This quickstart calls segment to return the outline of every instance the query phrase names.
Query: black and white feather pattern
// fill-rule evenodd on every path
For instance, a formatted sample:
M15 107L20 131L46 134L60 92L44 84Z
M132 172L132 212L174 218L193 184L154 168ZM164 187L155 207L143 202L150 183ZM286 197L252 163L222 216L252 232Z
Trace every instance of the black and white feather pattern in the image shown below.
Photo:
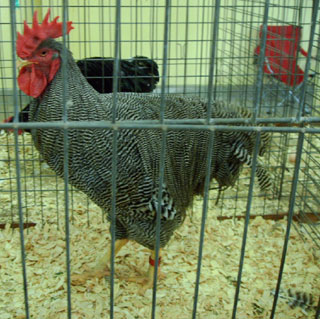
M118 129L117 141L116 239L131 239L150 249L155 248L156 222L155 214L158 204L158 195L162 132L155 129L124 129ZM166 141L165 165L163 169L165 185L163 189L161 207L160 247L164 247L174 232L184 221L187 208L191 205L194 195L203 195L206 172L206 159L208 152L208 144L211 133L207 130L182 129L178 130L168 129ZM83 192L110 216L111 208L112 153L113 133L112 129L96 129L68 129L69 158L68 156L69 182ZM250 165L256 138L256 131L218 131L214 132L212 159L210 170L210 178L216 180L220 189L233 186L239 175L242 167L246 163ZM67 75L68 121L108 121L112 119L113 94L100 94L89 85L74 61L69 51L66 63L68 70ZM148 120L159 121L161 100L160 94L117 93L116 120L127 121L141 121ZM33 100L30 105L30 120L35 121L61 121L63 113L63 77L60 69L41 97ZM64 163L63 130L53 129L33 129L32 136L36 147L50 167L59 175L63 177ZM208 102L197 97L185 97L168 94L165 98L165 118L182 120L187 119L205 119L208 107ZM250 111L221 102L214 102L212 106L212 118L250 118ZM262 156L269 142L269 134L262 131L259 153ZM51 39L42 44L55 50L61 52L62 48L61 44ZM265 175L268 184L270 178L261 165L261 173L257 169L257 174Z
M310 310L315 307L314 304L314 299L312 294L304 292L299 291L295 291L291 289L280 289L279 294L279 298L286 300L287 304L292 308L300 307L301 308L303 313L307 315ZM275 295L275 290L272 290L271 294Z
M243 141L238 141L232 145L231 150L236 158L242 163L248 165L246 166L252 167L253 158L249 152L245 147L242 142ZM271 186L271 179L268 171L263 167L259 161L257 161L256 169L256 173L261 190L266 190L270 188ZM231 167L231 171L235 170L233 169L235 168Z
M158 64L153 60L143 56L137 56L126 60L124 59L120 60L120 74L118 86L118 92L135 92L139 93L148 92L152 92L155 88L159 80ZM94 89L100 93L111 93L113 90L113 76L114 58L95 57L91 57L80 60L76 62L82 74L84 75L88 82ZM19 122L28 122L29 120L30 105L28 103L19 114ZM7 122L13 122L14 118L10 117ZM30 132L30 129L25 129L24 132Z

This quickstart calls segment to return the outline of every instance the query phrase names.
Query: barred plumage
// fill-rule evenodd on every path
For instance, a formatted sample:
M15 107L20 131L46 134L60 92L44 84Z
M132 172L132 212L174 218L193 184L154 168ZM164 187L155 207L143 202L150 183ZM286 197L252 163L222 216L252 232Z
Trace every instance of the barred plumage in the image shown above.
M119 61L121 77L118 82L118 92L137 92L141 93L146 92L152 92L155 88L159 80L158 66L156 62L143 56L137 56L130 59L123 59ZM113 90L113 74L114 58L92 57L80 60L76 62L80 70L92 87L100 93L111 93ZM29 122L29 117L30 106L28 103L18 115L19 122ZM3 122L13 122L14 120L12 115ZM30 131L28 128L23 130L19 130L19 134Z
M153 248L155 241L155 224L154 211L157 205L157 191L158 187L161 134L160 130L134 129L121 129L118 134L117 216L117 238L126 238L135 240L146 247ZM175 228L181 225L185 217L186 210L192 201L194 195L203 193L206 165L205 160L208 149L209 131L189 130L169 130L167 136L167 150L165 162L165 184L162 209L161 246L164 246ZM109 215L111 205L111 180L112 130L91 129L82 130L70 129L68 133L69 141L69 182L85 193ZM216 180L221 188L233 186L238 177L243 164L251 165L256 133L251 131L245 132L215 132L212 159L211 178ZM110 120L113 100L112 94L101 95L91 88L79 70L70 53L68 53L68 94L69 102L68 117L70 121L91 120ZM161 96L156 94L118 93L117 119L126 120L158 120ZM56 121L62 119L62 96L63 88L62 73L60 69L41 98L34 99L31 105L31 120L36 121ZM33 138L36 146L51 168L63 177L63 131L38 129L33 131ZM197 119L204 118L207 110L207 102L198 98L167 95L166 101L165 119ZM212 107L212 117L221 118L231 118L250 117L250 111L228 105L222 102L215 102ZM257 176L262 189L270 184L270 179L260 162L257 166ZM53 47L61 51L61 45L53 40L47 40L42 46ZM261 141L260 152L268 144L268 133L261 133ZM137 223L142 223L144 227L137 227Z
M44 23L40 27L35 12L32 29L25 27L25 35L18 34L17 47L18 55L28 61L19 73L18 82L21 89L27 94L35 98L30 104L30 121L61 121L63 116L63 101L64 87L66 83L68 121L91 121L112 120L113 94L100 94L91 87L81 73L70 52L66 49L66 79L60 67L62 60L62 45L51 39L62 35L62 24L55 19L49 23L49 11L44 19ZM161 143L162 131L153 129L119 129L117 136L117 171L115 253L129 240L133 240L154 251L156 238L156 211L159 205L158 200ZM164 172L160 216L160 247L164 247L174 232L184 221L187 207L192 203L194 195L203 194L206 174L206 159L208 155L208 145L211 132L207 130L174 130L169 128L166 137L166 147ZM111 194L113 137L112 129L68 129L68 181L86 194L111 217ZM255 147L256 131L214 131L212 162L210 169L210 178L217 180L220 191L224 188L234 185L244 164L252 165L251 157ZM156 94L117 93L116 120L159 120L161 96ZM43 158L58 175L64 177L64 131L56 129L33 129L32 136L35 144ZM167 95L165 99L165 119L204 119L208 110L207 102L198 98ZM213 102L211 118L250 118L250 111L223 103ZM269 184L269 178L259 161L257 173L260 185L264 186ZM268 134L262 132L259 154L263 155L269 141ZM148 286L153 283L154 260L150 262ZM73 28L68 21L68 32ZM110 263L111 254L107 253L107 259ZM47 33L51 36L44 40ZM155 256L153 251L151 259Z
M291 289L280 289L279 293L279 297L286 300L287 304L292 308L300 307L303 313L307 315L309 311L313 308L315 308L314 302L315 300L312 294L304 292L299 291L295 291ZM271 293L273 295L275 294L275 290L272 290Z

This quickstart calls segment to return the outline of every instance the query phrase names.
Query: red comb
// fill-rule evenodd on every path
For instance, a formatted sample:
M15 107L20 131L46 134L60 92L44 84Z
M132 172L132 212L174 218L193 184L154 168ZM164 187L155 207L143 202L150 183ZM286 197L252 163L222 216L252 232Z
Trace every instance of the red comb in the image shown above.
M49 38L57 38L63 35L63 22L57 22L59 15L51 22L49 22L50 10L49 8L48 11L41 25L39 24L37 16L37 11L34 12L32 27L31 29L24 20L24 32L22 36L18 31L18 34L16 44L17 55L21 58L24 59L30 56L34 50L38 47L41 42ZM71 20L65 24L67 24L67 34L73 29Z

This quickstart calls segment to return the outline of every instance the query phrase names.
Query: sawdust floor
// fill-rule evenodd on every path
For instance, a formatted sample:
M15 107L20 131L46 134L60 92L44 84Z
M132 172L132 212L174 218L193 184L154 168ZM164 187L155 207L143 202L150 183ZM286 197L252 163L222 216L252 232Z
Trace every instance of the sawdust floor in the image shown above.
M55 179L54 174L48 169L29 159L38 158L30 143L29 137L23 137L25 146L20 156L24 161L22 167L23 208L28 214L28 222L36 223L35 227L24 230L25 241L29 304L31 318L42 319L58 319L67 317L66 257L63 206L63 192L54 192L49 189L63 189L63 181ZM218 221L215 206L211 202L206 225L197 318L231 318L244 225L242 220L232 220ZM269 318L273 298L270 293L276 284L286 226L285 219L276 222L259 217L250 221L237 315L237 318ZM188 216L183 226L177 231L164 251L162 269L166 276L158 285L157 302L157 318L172 318L181 319L190 318L192 313L200 229L202 202L196 199L193 209L193 215ZM73 196L73 215L70 220L71 270L73 274L82 272L86 266L93 267L98 257L105 252L110 242L108 224L102 221L101 210L90 202L89 225L87 199L82 193L75 192ZM24 318L24 300L19 230L11 230L8 226L0 231L0 319ZM297 231L299 224L292 228L281 288L287 288L312 294L315 299L319 298L320 288L320 271L319 254L314 243L306 236L303 241ZM73 318L109 318L109 283L104 279L94 279L81 286L72 287L72 308ZM139 285L115 278L115 319L149 318L151 313L152 291L148 290L143 297L138 294ZM13 162L2 160L9 156L14 159L13 148L0 150L0 166L1 222L17 221L17 195L6 190L15 189L15 166ZM149 251L135 243L129 243L120 252L115 261L116 272L125 276L137 275L137 270L147 271ZM291 309L284 300L279 299L276 318L314 318L316 310L312 309L305 315L301 308ZM270 213L274 213L279 206L278 202L270 200L265 207L270 207ZM0 144L12 143L12 137L0 136ZM244 212L245 202L239 203L238 212ZM221 205L228 207L228 202L224 201ZM253 204L252 214L257 213ZM41 175L42 179L32 177Z

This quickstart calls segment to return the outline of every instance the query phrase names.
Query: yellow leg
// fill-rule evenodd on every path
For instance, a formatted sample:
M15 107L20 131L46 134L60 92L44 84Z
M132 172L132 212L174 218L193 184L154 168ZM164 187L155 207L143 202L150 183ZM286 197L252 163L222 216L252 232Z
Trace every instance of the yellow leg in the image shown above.
M98 260L96 268L98 268L105 267L107 264L107 267L109 267L111 262L111 244L108 248L106 253L101 257ZM115 242L114 255L115 253L115 257L121 249L128 241L127 239L122 239L120 240L116 240Z
M149 268L146 276L140 277L132 277L128 279L128 281L137 283L142 284L142 286L139 291L139 294L144 295L145 291L148 289L153 287L155 266L150 262ZM160 265L159 263L158 271L157 276L158 274L158 279L162 277L163 277L161 272ZM155 251L151 251L151 261L155 261ZM160 248L159 253L159 259L160 261L162 251Z
M96 267L93 269L86 269L86 270L83 274L75 275L72 276L71 281L72 285L81 285L85 283L88 279L97 278L102 278L105 276L110 275L109 267L111 260L111 245L110 245L107 251L103 256L104 257L99 258ZM128 241L127 239L122 239L120 240L116 240L115 243L115 257L117 254L120 250Z

